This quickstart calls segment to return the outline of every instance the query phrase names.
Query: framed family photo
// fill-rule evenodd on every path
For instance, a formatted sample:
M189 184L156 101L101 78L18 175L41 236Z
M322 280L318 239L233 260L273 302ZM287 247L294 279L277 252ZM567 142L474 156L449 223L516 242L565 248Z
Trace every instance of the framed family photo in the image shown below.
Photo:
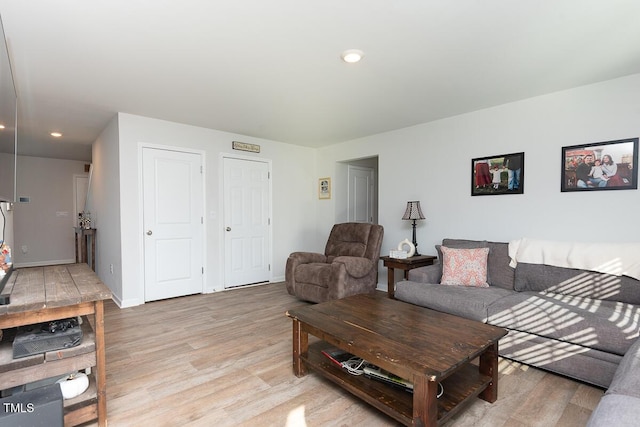
M330 199L331 197L331 178L329 177L323 177L325 178L320 178L318 181L318 194L319 199Z
M518 153L504 154L472 159L472 173L471 196L490 195L523 194L524 190L524 152Z
M638 138L626 139L562 147L562 167L561 192L637 189L637 183L638 173L637 169L638 153Z

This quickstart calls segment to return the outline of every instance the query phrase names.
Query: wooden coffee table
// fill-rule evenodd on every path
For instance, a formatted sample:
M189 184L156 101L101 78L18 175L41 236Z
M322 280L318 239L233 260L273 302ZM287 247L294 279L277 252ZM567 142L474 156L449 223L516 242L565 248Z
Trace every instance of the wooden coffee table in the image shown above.
M293 368L296 376L301 377L310 369L324 376L405 425L420 426L435 426L446 421L461 409L463 403L477 396L489 402L497 400L498 372L498 340L507 333L504 329L387 298L384 292L375 292L290 310L287 314L293 321ZM361 376L351 375L323 355L320 351L331 346L340 348L413 383L413 393ZM438 383L443 383L444 395L437 399ZM318 338L310 345L309 334ZM477 364L471 362L477 359Z

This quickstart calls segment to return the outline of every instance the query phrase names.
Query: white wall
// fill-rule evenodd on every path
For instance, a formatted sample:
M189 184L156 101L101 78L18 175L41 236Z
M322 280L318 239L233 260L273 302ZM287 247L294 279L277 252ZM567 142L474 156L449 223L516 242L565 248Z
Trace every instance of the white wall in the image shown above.
M206 291L222 290L223 286L222 219L220 166L222 153L253 156L272 161L273 176L273 280L282 280L287 255L294 250L322 251L332 225L338 220L345 201L337 200L346 183L336 179L342 162L378 156L379 188L379 223L386 227L382 251L386 253L411 234L411 222L401 220L407 200L421 200L427 220L419 222L418 238L420 253L434 253L433 246L446 237L452 237L506 241L521 237L583 241L640 241L640 229L635 223L640 201L639 190L560 193L561 147L640 136L640 74L623 78L517 102L319 149L313 149L213 130L120 113L103 133L94 146L94 172L96 225L99 230L97 263L99 275L111 288L120 305L127 306L143 303L142 236L140 186L140 156L143 143L200 150L205 154L206 220ZM525 194L471 197L471 158L525 151ZM333 199L317 200L317 179L324 176L333 177ZM261 145L261 154L251 154L231 151L233 139ZM114 274L108 273L108 264L114 264ZM380 282L384 281L386 274L381 267Z
M105 132L94 148L94 181L103 182L103 192L94 192L94 197L104 199L102 207L97 209L98 229L104 228L105 214L119 216L121 223L112 222L108 227L110 236L98 239L99 254L97 258L99 275L111 288L119 304L123 307L144 303L143 270L143 231L141 217L141 146L145 144L199 150L205 153L205 216L207 257L205 268L206 292L223 290L222 216L221 195L221 155L226 154L267 159L272 162L273 226L272 280L283 280L286 260L291 251L317 249L315 234L317 193L315 178L316 150L288 144L121 113ZM234 140L261 145L261 153L253 154L231 150L231 144ZM112 262L115 266L113 275L105 270ZM121 246L119 250L116 241L119 237ZM111 276L122 276L119 283L117 278Z
M121 212L119 167L118 122L115 115L92 146L92 163L93 167L88 200L89 210L92 214L92 219L96 232L96 272L100 278L111 290L117 303L122 304L123 293L122 274L123 264L121 244ZM112 273L109 265L113 265L113 273Z
M401 220L408 200L420 200L427 220L419 222L417 237L421 254L435 254L434 245L447 237L504 241L524 237L571 241L618 242L640 241L640 227L636 224L640 207L640 190L560 193L561 147L640 136L640 74L517 102L323 148L318 151L318 169L321 176L336 176L337 161L379 155L379 223L386 227L382 252L387 253L405 238L411 239L410 221ZM471 158L525 151L525 194L471 197ZM319 204L318 230L327 230L333 222L336 200ZM334 191L343 183L333 181Z
M74 228L77 223L74 213L74 184L73 175L78 174L85 174L84 169L86 162L25 156L18 156L17 165L17 197L30 197L30 203L14 203L14 244L12 248L12 255L16 267L36 266L75 262L75 235ZM22 249L24 245L26 254Z

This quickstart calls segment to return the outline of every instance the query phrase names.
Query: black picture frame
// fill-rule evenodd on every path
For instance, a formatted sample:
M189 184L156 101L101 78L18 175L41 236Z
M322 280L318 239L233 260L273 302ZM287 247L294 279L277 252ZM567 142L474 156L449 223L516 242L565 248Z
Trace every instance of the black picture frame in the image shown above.
M520 194L524 194L524 180L525 176L524 171L524 152L513 153L497 155L471 159L471 195L476 196L493 195Z
M638 159L638 138L623 139L562 147L561 170L561 192L586 191L617 190L626 190L637 189L638 183L638 171L636 166Z

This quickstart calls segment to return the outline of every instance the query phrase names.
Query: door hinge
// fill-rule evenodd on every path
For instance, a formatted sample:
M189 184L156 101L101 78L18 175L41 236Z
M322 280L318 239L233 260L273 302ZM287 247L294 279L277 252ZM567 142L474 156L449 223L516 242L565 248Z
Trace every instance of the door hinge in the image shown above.
M201 273L204 274L204 267L201 267Z
M270 172L268 172L268 179L270 179Z
M268 218L268 225L271 225L271 220L272 219Z
M204 224L204 219L202 215L201 218L201 224Z
M200 172L202 175L203 171L203 167L201 164L200 168Z
M272 265L268 264L268 271L271 271L271 266Z

